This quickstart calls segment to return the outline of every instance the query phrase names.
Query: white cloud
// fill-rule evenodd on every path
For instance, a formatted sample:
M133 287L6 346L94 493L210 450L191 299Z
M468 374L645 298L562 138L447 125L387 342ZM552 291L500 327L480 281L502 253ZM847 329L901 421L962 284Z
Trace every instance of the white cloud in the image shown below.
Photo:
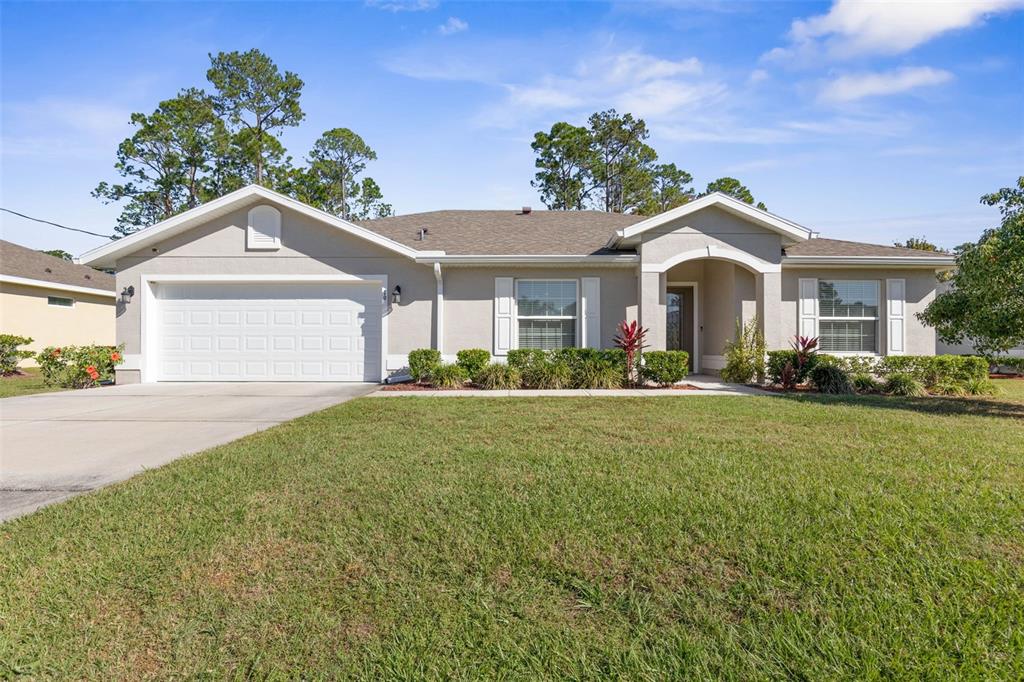
M755 69L749 74L748 79L748 84L756 84L764 81L770 79L770 74L766 70L762 69Z
M438 32L442 35L450 35L468 30L469 24L465 21L457 17L449 17L447 21L438 27Z
M820 93L820 99L827 102L838 103L854 101L867 97L897 94L921 87L940 85L953 79L953 74L947 71L928 67L906 67L886 72L850 74L844 75L827 84Z
M438 5L438 0L365 0L365 6L391 12L418 11L427 11L435 9Z
M887 2L856 0L836 0L828 13L794 21L789 34L791 46L774 48L762 57L767 61L811 59L823 52L835 59L872 54L888 55L901 54L948 32L977 25L991 15L1024 7L1024 0L903 0Z
M482 125L509 126L521 118L521 108L527 114L589 112L612 107L648 119L666 118L689 107L714 100L725 93L727 87L719 82L702 78L703 66L698 59L667 60L634 50L610 54L603 53L581 60L569 74L548 74L524 83L502 83L508 95L505 101L487 109L476 120Z

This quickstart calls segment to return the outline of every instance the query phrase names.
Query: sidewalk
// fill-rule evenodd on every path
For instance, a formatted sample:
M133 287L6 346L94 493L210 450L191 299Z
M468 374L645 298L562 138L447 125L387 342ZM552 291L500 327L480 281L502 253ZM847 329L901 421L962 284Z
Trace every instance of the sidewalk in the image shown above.
M742 385L724 383L717 377L706 375L691 375L684 382L701 390L669 389L579 389L549 390L517 389L513 390L481 390L477 389L406 391L397 390L393 391L378 390L366 397L376 398L407 397L437 398L448 397L633 397L654 397L667 396L688 397L711 396L766 396L774 394Z

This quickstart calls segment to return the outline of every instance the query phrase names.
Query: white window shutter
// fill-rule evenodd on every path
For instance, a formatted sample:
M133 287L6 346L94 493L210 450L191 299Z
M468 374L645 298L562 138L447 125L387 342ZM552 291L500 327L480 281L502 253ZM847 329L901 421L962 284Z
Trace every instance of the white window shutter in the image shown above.
M279 211L271 206L263 205L255 207L248 212L248 223L246 233L246 248L252 250L275 250L280 248L281 224L281 215Z
M600 291L600 277L585 277L581 279L582 285L582 329L583 333L582 346L590 348L601 348Z
M905 354L905 308L906 288L905 279L886 279L887 314L887 355L900 355Z
M799 278L799 335L809 337L818 337L818 280L814 278Z
M499 356L507 355L509 350L514 349L514 279L509 277L495 277L494 307L494 355Z

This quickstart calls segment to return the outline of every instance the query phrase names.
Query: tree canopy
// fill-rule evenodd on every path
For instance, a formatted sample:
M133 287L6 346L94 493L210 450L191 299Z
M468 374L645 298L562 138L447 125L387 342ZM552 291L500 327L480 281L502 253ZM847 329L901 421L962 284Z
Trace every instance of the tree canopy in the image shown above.
M1024 343L1024 176L1020 176L1015 187L1007 187L982 197L982 203L999 208L1002 218L1001 226L985 231L977 242L964 245L958 252L955 269L950 279L951 289L939 294L917 317L935 328L939 338L948 343L960 343L967 339L984 355L997 355Z
M654 215L687 203L698 196L692 185L693 176L673 163L658 163L658 153L647 142L650 136L646 123L629 113L621 114L612 109L590 115L586 126L577 126L564 121L556 122L549 130L536 132L531 146L535 154L535 174L531 185L539 191L543 203L551 210L597 209L609 212ZM753 205L755 197L738 179L725 177L710 182L701 196L720 190ZM764 203L757 203L758 208L765 209Z
M745 203L754 205L755 201L754 197L751 191L737 179L730 177L721 177L707 184L706 191L700 195L705 196L717 192L729 195ZM762 210L767 210L764 202L757 202L756 207Z
M902 242L897 241L893 243L894 246L931 252L937 252L942 250L939 247L932 243L922 236L923 237L911 237Z
M153 114L134 113L130 121L137 130L117 147L115 169L122 178L117 182L100 182L92 194L106 203L118 203L123 206L114 231L121 237L251 183L262 184L344 218L364 218L391 214L391 206L383 201L381 189L373 179L357 177L377 155L357 134L346 128L335 128L324 133L309 154L308 167L295 167L279 136L285 128L299 125L305 117L300 105L303 81L291 71L282 72L268 56L257 50L211 54L207 77L214 89L213 95L198 88L183 89L176 97L160 102Z

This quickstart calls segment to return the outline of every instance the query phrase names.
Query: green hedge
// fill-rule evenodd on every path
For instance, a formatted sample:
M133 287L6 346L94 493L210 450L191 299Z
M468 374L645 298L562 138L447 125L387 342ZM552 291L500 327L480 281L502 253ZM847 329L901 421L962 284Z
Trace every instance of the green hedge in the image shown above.
M67 388L84 388L96 386L114 380L114 369L123 362L123 343L120 347L98 345L53 347L46 347L35 356L46 385Z
M796 379L797 383L802 383L807 380L808 376L822 356L821 354L811 355L802 369L797 366L797 352L793 350L767 351L768 358L766 374L769 380L775 384L781 384L783 369L787 363L791 363L797 373Z
M423 381L429 378L434 369L441 365L441 353L436 349L425 348L411 351L408 356L408 362L410 374L415 381Z
M977 356L942 355L934 356L885 356L879 360L875 373L883 377L887 377L896 374L906 374L920 382L926 387L931 387L940 383L953 382L964 383L983 380L988 378L989 364L985 358Z
M466 349L456 352L457 364L464 369L471 380L475 380L480 371L491 362L491 356L490 352L484 349Z
M689 357L687 351L648 351L643 353L642 364L639 369L640 378L644 381L654 383L661 386L670 386L685 379L689 371L688 365Z
M31 351L22 349L19 347L33 342L33 338L9 334L0 334L0 373L4 376L15 374L18 370L18 365L21 360L31 357L36 354Z

